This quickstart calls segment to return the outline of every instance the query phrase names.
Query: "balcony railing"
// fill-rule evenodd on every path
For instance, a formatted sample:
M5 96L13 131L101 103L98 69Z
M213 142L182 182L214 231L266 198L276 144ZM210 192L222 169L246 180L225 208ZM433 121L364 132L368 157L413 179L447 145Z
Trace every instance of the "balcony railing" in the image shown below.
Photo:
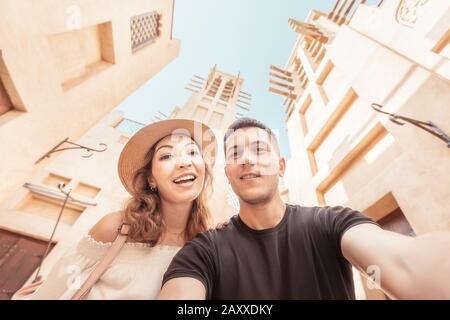
M124 118L116 127L117 129L130 135L130 136L134 134L146 125L146 124L141 123L130 119Z
M328 18L334 22L340 25L349 23L354 12L359 4L363 4L366 3L366 0L357 1L355 0L337 0L333 8L330 13L329 12ZM350 13L351 11L352 13L348 19L348 17ZM356 2L358 4L355 6Z

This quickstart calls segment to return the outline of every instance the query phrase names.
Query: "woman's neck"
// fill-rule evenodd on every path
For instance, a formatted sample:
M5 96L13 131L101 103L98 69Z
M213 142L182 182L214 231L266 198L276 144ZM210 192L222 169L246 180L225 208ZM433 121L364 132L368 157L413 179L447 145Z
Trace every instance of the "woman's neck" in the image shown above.
M163 230L161 237L160 244L181 246L184 245L185 239L185 232L186 228L191 212L193 204L193 201L184 203L172 203L162 200L161 207L161 211L165 224L165 230Z

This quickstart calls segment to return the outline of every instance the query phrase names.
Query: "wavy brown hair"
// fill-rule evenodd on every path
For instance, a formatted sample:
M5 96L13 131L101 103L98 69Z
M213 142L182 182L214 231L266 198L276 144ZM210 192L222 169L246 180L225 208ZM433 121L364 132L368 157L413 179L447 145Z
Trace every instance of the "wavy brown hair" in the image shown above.
M152 171L152 162L157 142L150 149L146 157L146 164L133 175L132 196L127 203L124 210L124 222L130 225L129 236L134 241L149 243L151 246L155 246L159 241L165 229L165 225L161 208L161 200L158 191L155 192L151 190L148 180ZM204 185L200 194L194 201L186 227L184 235L185 241L190 241L199 233L207 230L210 222L210 213L206 203L207 198L212 190L212 176L209 164L205 160L205 176Z

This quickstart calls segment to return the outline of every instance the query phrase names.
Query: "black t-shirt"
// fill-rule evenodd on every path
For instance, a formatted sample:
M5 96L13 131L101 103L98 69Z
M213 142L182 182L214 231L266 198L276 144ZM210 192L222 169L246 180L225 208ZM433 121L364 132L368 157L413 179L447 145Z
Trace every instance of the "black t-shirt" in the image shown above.
M164 276L163 283L173 278L188 277L197 279L203 283L206 289L208 299L355 299L351 265L342 255L340 243L343 233L351 227L363 223L375 223L357 211L342 207L306 207L287 205L285 214L279 224L273 228L262 230L254 230L247 226L238 215L232 217L229 224L220 229L202 233L188 243L177 253Z

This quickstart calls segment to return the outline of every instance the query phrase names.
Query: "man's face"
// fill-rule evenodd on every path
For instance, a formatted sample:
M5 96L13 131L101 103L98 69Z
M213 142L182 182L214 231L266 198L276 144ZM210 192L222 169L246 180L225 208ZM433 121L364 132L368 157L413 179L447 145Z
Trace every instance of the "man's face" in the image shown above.
M285 160L279 156L279 152L273 137L263 129L256 127L249 127L236 130L228 137L225 143L225 156L226 160L225 173L234 191L241 200L250 204L256 204L268 202L278 193L278 186L279 176L284 175L285 165Z

